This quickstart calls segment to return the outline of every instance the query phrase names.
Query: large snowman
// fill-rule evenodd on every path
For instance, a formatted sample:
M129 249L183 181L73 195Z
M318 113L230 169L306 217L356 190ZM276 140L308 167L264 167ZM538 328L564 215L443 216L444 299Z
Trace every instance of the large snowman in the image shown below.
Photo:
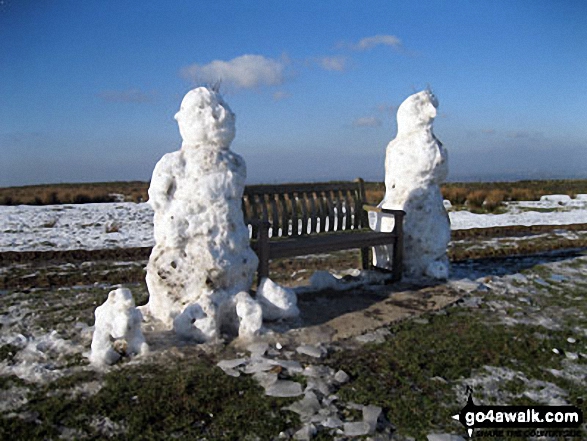
M150 296L148 304L141 309L148 318L155 318L181 335L203 341L215 339L227 327L238 333L256 334L262 323L261 306L248 295L258 263L257 257L250 247L248 230L243 221L241 202L246 176L246 167L243 158L230 150L230 145L235 136L235 115L217 91L203 86L187 92L175 117L183 142L180 150L164 155L154 169L149 190L149 202L154 210L154 228L155 244L148 263L146 280Z
M425 90L410 96L398 107L397 118L398 132L396 138L391 141L386 149L385 170L385 179L386 193L380 207L391 209L400 209L406 212L404 223L404 275L409 279L447 279L449 271L449 264L447 254L447 246L450 239L450 222L443 204L443 200L440 190L440 184L445 181L448 173L447 153L441 142L435 137L432 128L433 121L437 114L438 101L431 91ZM383 246L374 248L375 265L391 269L391 247ZM394 220L380 215L373 215L370 219L371 227L379 231L391 231Z

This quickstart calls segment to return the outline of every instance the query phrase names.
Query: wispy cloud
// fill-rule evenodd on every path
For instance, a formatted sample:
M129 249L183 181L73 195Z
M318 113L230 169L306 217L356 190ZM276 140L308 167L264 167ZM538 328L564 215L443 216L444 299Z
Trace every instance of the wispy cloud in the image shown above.
M394 105L384 104L378 104L375 109L379 112L385 114L392 114L392 116L396 112L398 107Z
M257 88L263 86L273 86L283 84L285 76L285 68L287 63L286 59L277 60L258 55L247 54L240 56L228 61L216 60L204 65L198 64L192 64L181 69L180 74L185 78L193 81L197 83L214 83L220 81L224 84L232 86L239 89L248 89Z
M353 127L378 127L382 125L382 121L378 118L373 116L367 116L365 117L361 117L356 119L352 122Z
M348 64L348 57L344 56L324 56L326 57L315 58L314 62L323 69L329 71L337 71L342 72L347 68Z
M116 103L145 103L154 101L155 95L154 93L146 93L138 89L131 89L127 90L105 90L98 93L98 97L107 102Z
M393 35L386 35L381 34L373 36L364 38L357 42L346 46L354 50L361 51L368 50L380 45L387 46L397 49L401 48L402 44L401 40L397 37Z
M278 101L286 99L290 97L291 95L291 94L285 91L279 90L280 91L275 91L273 94L273 99L276 101Z
M513 139L534 139L534 140L545 137L543 136L545 135L541 132L530 132L522 130L518 130L520 131L511 131L506 134L507 137Z

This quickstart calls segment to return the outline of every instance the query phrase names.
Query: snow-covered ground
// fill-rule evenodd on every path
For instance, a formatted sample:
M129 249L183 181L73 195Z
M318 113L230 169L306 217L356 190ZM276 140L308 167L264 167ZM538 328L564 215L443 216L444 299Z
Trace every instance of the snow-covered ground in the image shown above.
M153 211L147 203L119 203L110 203L71 205L27 206L0 206L0 251L13 251L124 248L153 246ZM521 225L561 225L587 223L587 195L578 195L574 200L566 196L544 196L541 201L531 202L515 202L507 203L505 214L476 214L465 211L453 211L449 213L452 229L484 228L496 226Z

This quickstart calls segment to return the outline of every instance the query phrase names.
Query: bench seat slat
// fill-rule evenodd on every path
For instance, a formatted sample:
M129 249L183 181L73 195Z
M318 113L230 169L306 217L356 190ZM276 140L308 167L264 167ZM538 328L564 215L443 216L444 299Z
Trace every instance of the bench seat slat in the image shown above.
M271 259L326 252L391 244L395 243L397 236L392 233L385 233L369 231L352 233L333 233L317 235L299 236L294 239L280 239L271 241L269 249L269 258Z

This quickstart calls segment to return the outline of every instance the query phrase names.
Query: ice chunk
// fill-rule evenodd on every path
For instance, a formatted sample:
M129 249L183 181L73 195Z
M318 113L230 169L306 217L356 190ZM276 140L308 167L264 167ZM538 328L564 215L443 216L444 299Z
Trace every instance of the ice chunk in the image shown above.
M317 431L316 427L312 424L305 424L302 428L295 433L293 437L295 440L302 441L307 441L311 440L313 436L317 433Z
M316 358L321 358L326 352L323 348L309 345L302 345L298 347L297 346L296 350L298 353L310 356Z
M256 342L247 346L247 350L251 353L251 358L256 358L261 357L266 353L269 348L269 345L265 342Z
M297 297L294 290L280 286L268 278L264 278L259 285L257 292L256 297L263 310L263 318L267 320L275 320L293 318L299 316L299 310L297 306Z
M221 360L221 361L217 363L217 366L224 370L225 369L233 369L245 363L246 363L247 359L245 358L239 358L237 359L225 360Z
M344 426L344 436L359 436L366 435L370 433L370 425L365 422L345 422L343 428Z
M370 433L374 433L376 429L378 419L382 411L381 407L373 405L369 405L364 407L363 408L363 418L364 422L368 423L370 427Z
M302 373L304 370L300 363L294 360L283 360L275 359L277 360L273 360L275 364L280 366L285 369L290 373L294 374L298 373Z
M277 373L269 372L256 372L253 376L253 377L262 387L266 389L278 381L278 375Z
M273 360L260 358L256 358L251 361L243 370L244 373L249 374L260 372L265 372L270 370L274 368L276 364Z
M303 391L300 383L295 382L287 380L277 380L276 382L268 386L265 390L266 395L276 397L294 397L302 395Z
M305 393L304 398L291 404L291 405L284 408L298 414L302 422L307 422L311 420L312 416L316 414L321 408L320 403L316 396L313 392L310 391Z
M334 377L334 379L337 383L342 384L343 384L349 381L350 378L348 374L342 370L338 370L340 371L337 371Z

